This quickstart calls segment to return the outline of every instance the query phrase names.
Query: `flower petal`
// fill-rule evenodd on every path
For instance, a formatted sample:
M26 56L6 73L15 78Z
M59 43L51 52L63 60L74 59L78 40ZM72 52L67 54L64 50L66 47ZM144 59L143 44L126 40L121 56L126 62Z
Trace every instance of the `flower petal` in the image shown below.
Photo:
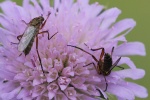
M145 73L145 71L141 69L126 69L124 70L116 71L111 74L112 76L116 74L116 76L119 76L121 78L131 78L135 80L139 79L143 77L144 77Z
M142 87L144 86L136 85L138 84L128 82L126 86L130 89L131 89L131 92L132 90L135 95L136 96L140 98L144 98L148 97L148 93L146 89L147 88Z
M111 30L110 34L107 38L109 39L114 37L123 32L126 31L123 35L124 36L130 32L134 27L136 24L136 22L132 19L125 19L120 21L114 25L113 26Z
M58 75L58 73L56 69L52 68L47 75L47 82L51 82L57 79Z
M18 93L19 90L20 92L21 88L22 87L19 87L17 88L12 91L7 93L3 93L1 96L2 99L5 100L10 100L15 97Z
M133 55L138 55L145 56L146 55L145 50L144 44L140 42L131 42L129 43L124 43L115 48L114 53L114 55L122 56Z
M59 91L55 97L55 100L68 100L68 98L63 94L65 93L60 92Z
M100 29L102 30L106 30L107 29L114 23L121 12L118 8L112 8L110 9L109 9L103 12L99 17L101 20L101 21L100 24L101 22Z
M109 88L107 90L108 92L113 94L119 97L124 98L130 100L134 100L135 97L134 96L133 92L128 89L125 87L124 87L117 85L113 84L109 84ZM115 92L118 91L120 92Z
M66 77L59 77L58 81L59 87L60 85L61 90L65 90L70 83L71 81L71 79Z

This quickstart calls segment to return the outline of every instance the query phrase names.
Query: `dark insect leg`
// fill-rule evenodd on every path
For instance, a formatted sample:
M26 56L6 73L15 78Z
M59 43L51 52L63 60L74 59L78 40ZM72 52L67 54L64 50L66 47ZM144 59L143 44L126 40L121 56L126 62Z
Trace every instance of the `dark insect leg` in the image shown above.
M45 77L45 74L43 68L41 59L39 54L38 47L38 36L36 36L36 49L38 56L41 67L42 71Z
M107 98L105 98L101 91L99 89L95 89L100 93L100 96L99 97L105 100L110 100Z
M40 29L42 29L46 23L48 18L49 18L49 17L51 13L49 11L47 18L46 19L41 26Z
M106 87L104 91L104 93L107 89L108 85L105 75L104 77L106 85Z
M123 70L125 68L120 66L119 66L115 66Z
M104 48L100 47L102 48L92 49L93 48L89 49L93 51L101 50L102 49L101 55L100 56L100 60L101 62L103 57L105 53L105 52ZM88 45L84 43L88 48L90 47Z
M116 62L112 65L109 71L110 72L116 65L117 67L118 62L119 62L121 58L122 57L118 58ZM121 66L121 68L122 68L122 67Z
M113 46L111 53L111 58L114 51L114 47Z
M20 41L23 35L19 35L18 37L17 35L17 39Z
M84 52L92 56L95 61L98 62L98 61L95 56L81 48L76 46L70 45L66 45L69 46L79 49Z
M104 57L105 51L103 47L102 50L102 51L100 55L100 61L102 61L103 55Z
M23 20L21 20L24 24L28 25L30 23L27 23Z
M19 35L18 37L17 35L17 39L20 41L23 35ZM17 43L10 42L12 43L10 44L19 44L19 42Z
M88 64L83 66L84 67L88 66L92 64L95 68L97 71L96 65L92 62Z
M100 50L105 48L102 47L94 49L90 48L89 47L86 43L84 43L90 50L95 51Z
M37 34L42 34L47 33L48 35L48 40L52 39L58 32L57 32L50 37L49 32L50 31L43 31Z
M93 64L94 67L96 65L92 62L88 64L83 66L84 67L88 66L92 64Z

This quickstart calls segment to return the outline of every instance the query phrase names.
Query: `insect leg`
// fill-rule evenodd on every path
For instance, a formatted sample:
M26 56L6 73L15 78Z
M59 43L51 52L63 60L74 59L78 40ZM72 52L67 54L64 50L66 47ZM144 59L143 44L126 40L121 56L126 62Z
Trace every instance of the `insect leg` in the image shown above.
M19 35L18 37L17 35L17 39L20 41L23 35ZM19 42L17 43L10 42L12 43L10 44L19 44Z
M19 35L18 37L17 35L17 39L20 41L23 35Z
M115 66L122 69L123 71L124 67L119 66Z
M58 32L57 32L50 37L49 32L50 31L43 31L37 34L42 34L47 33L48 35L48 40L52 39Z
M104 77L106 84L106 89L105 87L104 93L107 89L108 85L105 75Z
M38 36L36 36L36 49L38 56L41 67L42 71L44 75L45 76L43 68L41 59L39 54L38 47Z
M66 45L69 46L79 49L84 52L92 56L93 60L94 59L97 63L98 61L95 56L81 48L76 46L70 45Z
M100 50L105 48L102 47L94 49L90 48L89 47L86 43L84 43L90 50L95 51Z
M102 49L101 55L100 56L100 60L101 62L103 57L105 53L105 52L104 48L100 47L102 48L92 49L93 48L89 49L93 51L101 50ZM88 45L84 43L88 48L90 47Z
M46 23L48 18L49 18L49 17L51 13L49 12L48 11L48 15L46 19L41 26L40 29L42 29Z
M92 62L88 64L83 66L84 67L88 66L92 64L95 68L96 69L97 69L95 63Z
M112 65L109 71L110 72L116 65L117 67L118 62L120 61L121 57L119 57L116 62ZM122 68L121 66L120 68ZM124 69L124 68L123 67L123 69Z
M111 56L111 58L114 51L114 47L112 47Z
M110 99L106 98L105 97L101 91L100 89L96 89L100 94L100 96L99 97L105 100L109 100Z

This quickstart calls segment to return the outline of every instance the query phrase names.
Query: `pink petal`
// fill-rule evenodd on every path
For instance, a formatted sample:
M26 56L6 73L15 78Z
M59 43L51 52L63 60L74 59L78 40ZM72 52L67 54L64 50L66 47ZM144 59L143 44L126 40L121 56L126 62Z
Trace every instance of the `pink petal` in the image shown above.
M55 94L54 92L49 91L48 94L49 100L52 100L50 99L54 98Z
M66 77L59 77L58 81L59 87L60 85L61 90L65 90L70 83L71 81L71 79Z
M0 14L0 22L2 26L6 29L10 31L12 30L13 31L15 29L11 29L13 28L9 26L12 24L9 18L6 16L2 14Z
M60 0L55 0L54 3L54 7L55 9L59 8L60 2Z
M120 56L134 55L138 55L145 56L146 55L145 50L144 44L140 42L131 42L129 43L124 43L120 45L116 48L115 47L114 54Z
M111 29L110 35L107 37L109 39L112 38L123 32L126 31L125 33L123 34L123 36L127 34L135 27L136 23L133 19L125 19L120 21L121 21L115 24L115 25L113 25L112 29ZM127 30L127 31L126 30Z
M125 87L113 84L109 84L109 88L107 90L108 92L117 96L123 98L130 100L134 100L135 97L134 96L133 92ZM117 92L118 91L120 92Z
M0 78L9 79L7 80L12 80L15 74L10 72L9 71L0 69Z
M68 98L63 94L65 93L60 92L59 91L55 97L55 100L68 100Z
M18 15L20 15L17 9L16 8L16 3L10 2L11 1L7 1L2 3L1 4L0 6L5 14L14 20L15 24L19 23L17 22L20 21L20 16ZM10 12L11 12L11 13L10 14Z
M55 94L59 89L59 88L57 84L53 83L51 83L51 84L47 86L47 90L50 91L54 92Z
M73 78L71 84L76 88L84 90L87 90L87 86L84 84L85 80L85 78L75 76L77 77Z
M72 100L77 100L76 95L76 91L73 87L69 87L65 90L65 94L68 95L66 96Z
M143 77L144 77L145 73L145 71L141 69L126 69L118 71L112 73L111 75L113 76L114 75L119 76L121 78L131 78L135 80L139 79Z
M42 14L42 10L40 6L36 0L31 0L33 3L35 7L35 8L39 14Z
M3 93L1 96L2 99L5 100L10 100L15 97L18 93L19 90L20 92L21 88L22 87L19 87L17 88L12 91L7 93Z
M45 79L39 78L41 77L37 77L33 79L33 86L39 85L39 84L43 83Z
M25 89L22 89L17 96L17 99L25 98L26 97L30 94L29 90Z
M145 87L144 89L144 87L137 84L128 82L125 87L127 86L130 90L131 88L131 90L135 95L136 96L140 98L144 98L148 97L148 93L146 89Z
M99 92L97 91L95 86L91 84L89 85L87 85L87 90L85 92L91 95L98 96L99 96Z
M130 58L126 57L122 57L118 64L119 65L123 64L127 64L130 68L135 69L136 67L132 60ZM122 65L122 67L123 67L123 66Z
M48 4L50 4L49 0L40 0L40 2L43 8L43 10L45 13L49 13L47 12L52 10L50 10L50 5ZM54 0L54 2L55 2L55 1Z
M70 76L74 76L74 72L72 67L68 66L69 67L64 68L62 72L62 75L65 76L69 77Z
M4 29L0 28L1 38L0 36L0 41L3 45L4 47L8 48L12 48L10 43L8 39L7 38L3 38L9 36L6 34L12 34L12 33Z
M112 8L110 9L109 9L102 13L99 17L101 20L101 24L100 29L102 30L106 30L107 29L114 23L121 12L118 8Z
M49 74L47 76L47 82L51 82L57 79L58 75L58 73L56 69L52 68L51 70L50 68Z

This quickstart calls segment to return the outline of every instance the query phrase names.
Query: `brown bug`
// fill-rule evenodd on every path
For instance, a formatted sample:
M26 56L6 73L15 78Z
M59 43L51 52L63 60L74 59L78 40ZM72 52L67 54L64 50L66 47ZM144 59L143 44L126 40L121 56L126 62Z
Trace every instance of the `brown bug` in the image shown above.
M31 50L31 48L33 44L35 38L36 36L36 49L38 56L41 67L41 68L43 72L44 74L44 72L41 60L38 49L38 34L40 34L47 33L48 35L48 40L50 40L53 36L57 34L59 32L57 32L53 35L50 37L49 35L49 31L45 31L39 32L39 30L43 28L46 23L46 22L50 15L50 11L48 14L48 16L44 22L44 17L42 15L38 17L34 18L28 23L27 23L24 21L23 21L27 26L23 34L18 36L17 37L18 41L19 39L19 43L17 43L18 45L18 51L23 52L24 52L25 56L28 55Z
M114 50L114 46L113 49L112 47L111 54L107 53L105 53L105 49L103 48L91 49L89 49L93 51L102 50L102 52L101 52L99 60L92 54L79 47L71 45L66 45L69 46L79 49L88 54L92 56L92 58L96 61L97 65L97 67L93 62L86 65L83 67L93 64L98 74L102 74L104 77L106 83L106 87L104 91L106 91L108 86L108 84L105 76L107 76L111 73L112 69L116 66L122 69L125 69L123 67L119 66L117 66L118 62L119 62L121 58L120 56L114 64L112 62L112 55ZM86 43L85 45L87 46Z

